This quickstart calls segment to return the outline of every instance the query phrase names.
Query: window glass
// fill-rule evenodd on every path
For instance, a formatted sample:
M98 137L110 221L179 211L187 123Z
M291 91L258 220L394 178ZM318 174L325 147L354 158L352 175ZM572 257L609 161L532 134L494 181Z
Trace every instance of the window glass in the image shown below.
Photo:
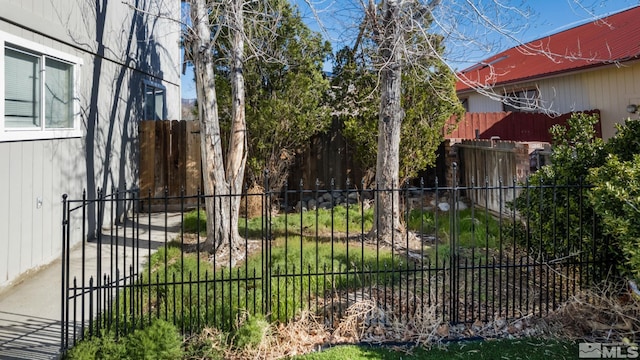
M9 48L5 48L5 92L4 96L5 118L5 128L41 128L40 111L40 57L29 54Z
M465 112L469 112L469 99L467 98L464 98L460 99L462 105L465 111Z
M521 112L532 112L538 110L538 103L539 95L537 90L533 89L534 90L526 90L516 91L509 93L505 93L505 101L503 107L504 111Z
M79 101L76 92L82 59L62 51L0 31L0 77L4 81L0 88L0 142L79 137L83 134L80 124Z
M149 85L145 85L145 120L164 120L164 90L160 88Z
M164 119L163 113L164 105L164 91L160 89L156 89L155 92L154 111L154 115L156 120L160 120Z
M45 128L73 128L73 105L72 86L73 82L72 71L72 65L47 58L46 61L45 84Z

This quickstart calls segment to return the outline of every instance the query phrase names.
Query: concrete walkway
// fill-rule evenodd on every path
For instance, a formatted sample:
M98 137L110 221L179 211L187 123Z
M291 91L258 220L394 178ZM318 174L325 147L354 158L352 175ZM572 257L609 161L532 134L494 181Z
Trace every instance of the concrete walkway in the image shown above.
M58 260L22 278L14 284L0 292L0 359L12 360L17 359L26 360L55 359L59 358L61 341L61 274L62 268L61 259ZM139 244L140 248L146 249L151 245L153 251L167 240L173 240L180 232L180 214L163 214L152 214L150 221L148 215L140 216L140 222L136 229L140 239L144 239L145 243ZM110 236L114 231L108 230L103 238L102 251L98 251L98 244L91 242L76 245L71 251L70 276L79 278L82 271L82 255L84 246L85 270L87 274L96 274L97 253L101 256L103 265L111 262ZM121 244L116 249L123 264L129 264L131 260L131 235L127 234L126 229L119 228L120 232L117 243Z

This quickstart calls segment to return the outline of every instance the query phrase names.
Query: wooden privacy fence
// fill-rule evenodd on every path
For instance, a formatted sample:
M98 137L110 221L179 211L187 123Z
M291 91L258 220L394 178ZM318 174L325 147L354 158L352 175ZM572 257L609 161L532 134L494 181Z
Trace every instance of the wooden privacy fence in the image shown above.
M143 199L149 195L155 199L149 203L141 200L141 210L149 210L154 211L160 208L164 209L164 201L159 199L165 195L165 190L168 197L180 197L183 189L185 197L167 200L171 207L185 206L194 206L197 202L197 198L189 196L197 195L198 189L202 189L202 179L199 122L170 120L154 121L141 121L139 128L140 150L140 182L141 198Z
M566 113L559 116L553 117L543 113L507 112L495 112L491 113L466 113L464 119L458 123L456 129L450 134L444 136L448 139L489 139L492 137L498 137L503 140L518 141L534 141L551 142L552 140L549 130L552 126L558 124L564 125L573 113ZM595 129L598 137L601 137L601 124L598 122ZM600 114L599 110L583 111L588 114ZM450 123L456 123L453 118Z
M459 183L465 187L475 189L465 194L472 202L495 212L504 212L506 204L518 196L521 190L514 182L524 182L531 171L535 171L542 157L545 163L549 161L547 157L550 152L550 145L545 143L483 140L464 140L460 143L454 145L457 147L457 160L460 166L459 173ZM503 189L511 186L511 191L503 193L499 191L489 191L489 189ZM539 162L531 163L531 159L535 159Z

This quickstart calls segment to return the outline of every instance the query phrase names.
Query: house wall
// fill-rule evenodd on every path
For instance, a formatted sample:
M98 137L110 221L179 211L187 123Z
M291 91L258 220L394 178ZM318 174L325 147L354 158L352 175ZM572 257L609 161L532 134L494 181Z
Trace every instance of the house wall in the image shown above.
M46 46L82 59L78 92L82 137L21 141L0 141L0 202L0 289L14 282L29 271L52 261L61 255L62 194L68 194L70 198L79 199L84 189L90 198L101 188L130 188L138 185L138 124L144 111L144 83L152 83L165 88L165 117L177 119L180 114L180 82L179 23L165 18L180 19L180 2L165 0L129 1L145 11L137 11L119 1L67 0L33 1L0 0L0 31ZM89 238L96 230L96 223L91 221L85 224ZM81 228L83 224L79 219L72 219L71 226ZM72 243L78 243L82 238L74 238ZM161 13L160 17L149 15Z
M496 89L496 92L501 93L506 89L525 89L538 88L542 107L560 113L595 109L599 109L601 113L602 133L604 140L612 137L615 133L615 123L621 123L631 115L626 112L627 104L640 104L640 62L632 62L617 66L613 65L595 70L583 71L561 76L523 83L503 89ZM475 93L461 96L468 97L469 112L491 112L502 111L502 103L479 94Z
M484 95L477 93L470 93L464 95L468 100L468 108L467 112L472 113L498 112L503 112L503 107L501 102L492 99Z

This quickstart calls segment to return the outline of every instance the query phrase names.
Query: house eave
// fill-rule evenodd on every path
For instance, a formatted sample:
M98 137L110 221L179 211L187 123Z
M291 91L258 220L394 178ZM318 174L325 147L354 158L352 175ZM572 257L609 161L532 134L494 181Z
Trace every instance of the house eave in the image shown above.
M490 89L510 87L514 87L514 85L535 81L545 80L583 73L614 67L619 67L632 65L640 61L640 53L630 58L622 59L603 63L603 62L591 64L574 68L570 70L564 70L515 79L506 81L498 82L492 85L485 85L485 87ZM476 89L472 87L468 87L455 91L459 96L476 92Z

